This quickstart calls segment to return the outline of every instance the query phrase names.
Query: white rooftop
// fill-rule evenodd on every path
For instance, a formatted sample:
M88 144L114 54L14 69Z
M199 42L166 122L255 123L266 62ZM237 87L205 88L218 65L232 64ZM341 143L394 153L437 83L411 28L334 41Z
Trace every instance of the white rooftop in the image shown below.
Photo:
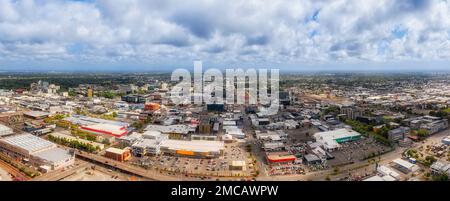
M362 181L384 181L383 178L377 175L376 175L374 176L373 176Z
M154 131L158 131L162 133L169 133L184 134L188 134L192 129L192 128L186 125L179 124L177 125L171 125L167 126L159 125L148 125L145 129L145 131L149 131L153 130Z
M131 146L135 147L144 148L151 147L155 147L159 145L159 142L157 140L151 139L143 139L138 141Z
M399 158L392 161L394 162L394 163L410 170L412 170L412 169L415 165L405 160Z
M13 134L13 130L10 128L4 125L0 124L0 136L8 135Z
M45 116L49 115L49 113L40 111L31 111L23 113L28 116L36 117Z
M385 166L379 166L377 170L380 174L385 175L389 175L395 178L399 178L400 174L396 172L390 168L389 168Z
M102 131L107 132L114 135L123 135L126 131L122 126L110 124L102 123L98 123L100 124L96 124L85 126L80 127L85 130L96 131Z
M73 157L74 156L70 154L69 151L59 148L55 147L55 148L50 149L33 154L33 156L36 156L47 161L55 163L58 162L67 160Z
M351 137L355 137L360 135L359 133L350 129L342 128L343 129L338 129L330 131L322 132L315 133L314 136L315 138L326 139L332 139L334 140L342 138Z

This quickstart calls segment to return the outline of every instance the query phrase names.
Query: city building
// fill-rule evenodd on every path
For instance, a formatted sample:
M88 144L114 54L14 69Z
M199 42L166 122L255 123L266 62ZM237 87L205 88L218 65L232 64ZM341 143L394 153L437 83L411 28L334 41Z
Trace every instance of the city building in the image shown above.
M382 166L378 166L377 171L377 172L383 176L389 175L390 176L396 179L396 180L400 179L400 174L388 167L381 165Z
M160 147L161 151L168 154L184 156L200 157L209 158L214 158L218 157L222 155L224 150L224 143L221 141L215 141L195 140L191 141L177 140L165 140L161 142Z
M0 150L3 151L16 158L29 159L29 162L42 170L47 171L59 169L73 164L75 159L74 153L58 148L55 144L30 134L22 134L20 135L16 135L0 139Z
M14 134L13 129L10 128L2 124L0 124L0 137L3 137L8 136Z
M400 171L404 173L414 172L418 167L414 164L402 159L399 158L392 161L394 167Z
M280 142L264 142L262 148L266 151L279 151L284 149L285 147L284 143Z
M177 138L188 135L188 134L193 133L195 132L196 128L191 126L180 124L177 124L173 125L149 125L143 130L148 131L154 130L152 131L158 131L164 134L168 134L173 137L176 138Z
M225 111L225 107L223 103L222 104L216 103L212 103L214 104L207 104L207 111L210 112L223 112Z
M449 162L441 161L435 161L430 167L431 170L433 174L441 174L446 173L444 174L450 175L450 164Z
M304 160L303 161L307 164L312 165L316 164L320 164L322 161L319 157L313 154L308 154L304 156Z
M199 133L204 134L211 134L211 131L212 127L210 118L207 116L203 116L200 118L200 122L198 127L199 129Z
M155 111L160 109L161 108L160 104L154 103L147 103L144 105L144 109L147 111Z
M142 96L138 95L126 95L121 97L121 100L129 103L138 103L142 104L146 102L146 98Z
M376 175L373 176L363 180L364 181L396 181L396 179L389 175L382 176Z
M317 142L319 142L323 147L325 149L329 151L332 151L337 149L340 148L340 143L351 141L359 140L361 138L361 134L357 132L350 129L344 128L335 130L331 131L321 132L316 133L313 135Z
M342 107L341 106L340 111L341 114L345 114L347 117L348 118L353 120L357 118L358 117L362 116L362 112L359 108L351 107Z
M131 154L129 149L120 149L111 147L105 150L105 157L118 161L122 162L125 161L129 160L131 158Z
M266 152L266 157L268 162L271 163L294 163L297 159L295 155L290 154L287 152Z
M80 130L99 135L108 135L116 137L120 137L125 135L128 134L128 130L124 127L119 126L110 124L99 123L101 124L96 124L84 126L80 126Z
M49 113L40 111L28 111L30 112L25 112L24 115L26 117L34 119L43 119L49 116Z
M401 127L388 131L388 140L394 142L396 142L404 139L409 132L410 132L410 128L406 127Z
M448 120L446 119L438 119L440 120L435 120L431 122L422 124L420 127L422 129L428 130L429 134L434 134L441 131L446 129L447 127L448 129Z
M153 139L139 139L141 140L137 140L132 146L132 151L134 155L139 157L149 155L158 155L160 152L160 141Z
M64 118L64 120L71 122L73 124L83 126L87 126L97 124L109 124L118 126L126 128L130 126L130 124L128 123L116 121L108 120L97 118L90 117L81 115L72 115L72 116Z
M235 126L224 126L223 129L225 132L225 134L230 135L234 138L239 139L243 139L245 138L245 134L239 127Z
M449 144L450 146L450 136L448 136L444 138L441 140L442 143L448 146Z
M244 161L238 160L240 161L233 160L235 161L232 161L229 167L229 170L234 171L246 171L246 162Z

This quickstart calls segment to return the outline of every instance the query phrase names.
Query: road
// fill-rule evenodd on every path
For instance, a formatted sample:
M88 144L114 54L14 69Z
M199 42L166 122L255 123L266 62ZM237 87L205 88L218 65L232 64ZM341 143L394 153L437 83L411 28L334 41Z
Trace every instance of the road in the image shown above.
M0 181L11 181L12 179L9 173L0 167Z
M62 170L58 170L51 172L50 172L41 176L34 178L33 181L58 181L77 173L87 168L89 168L90 164L84 161L78 161L75 163L75 167L66 170L60 169Z

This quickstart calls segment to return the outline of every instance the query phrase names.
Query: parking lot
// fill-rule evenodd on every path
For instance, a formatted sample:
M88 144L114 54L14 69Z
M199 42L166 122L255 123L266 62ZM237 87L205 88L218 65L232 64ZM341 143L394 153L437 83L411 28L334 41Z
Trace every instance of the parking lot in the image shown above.
M332 167L333 166L337 166L352 163L366 159L370 158L371 156L378 155L381 153L384 153L390 150L391 148L381 144L377 142L371 138L361 138L361 140L350 142L346 142L341 144L342 147L338 150L330 153L336 158L327 161L327 165Z
M89 169L86 169L82 171L72 175L68 177L63 179L62 181L120 181L124 179L120 178L118 177L120 176L115 175L111 172L112 173L107 173L102 171Z
M186 176L188 175L201 176L218 176L222 177L227 176L252 176L254 172L252 161L248 152L246 152L245 147L240 143L227 143L222 157L209 159L205 158L198 158L179 156L164 155L152 156L146 156L139 158L135 158L131 161L140 165L146 168L165 171ZM230 168L232 161L246 161L246 166L245 171L231 171Z

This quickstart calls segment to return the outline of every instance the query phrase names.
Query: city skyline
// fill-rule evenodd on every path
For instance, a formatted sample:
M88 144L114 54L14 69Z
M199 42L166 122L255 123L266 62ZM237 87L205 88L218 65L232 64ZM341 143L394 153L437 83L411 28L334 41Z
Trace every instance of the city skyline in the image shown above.
M177 1L67 1L37 0L15 1L9 0L0 2L0 71L168 71L178 68L191 68L193 60L203 60L207 68L278 68L282 71L407 71L448 70L450 55L450 40L448 28L450 24L450 2L437 0L428 1L416 0L384 1L299 1L286 4L279 1L264 2L252 1L195 1L188 3Z

